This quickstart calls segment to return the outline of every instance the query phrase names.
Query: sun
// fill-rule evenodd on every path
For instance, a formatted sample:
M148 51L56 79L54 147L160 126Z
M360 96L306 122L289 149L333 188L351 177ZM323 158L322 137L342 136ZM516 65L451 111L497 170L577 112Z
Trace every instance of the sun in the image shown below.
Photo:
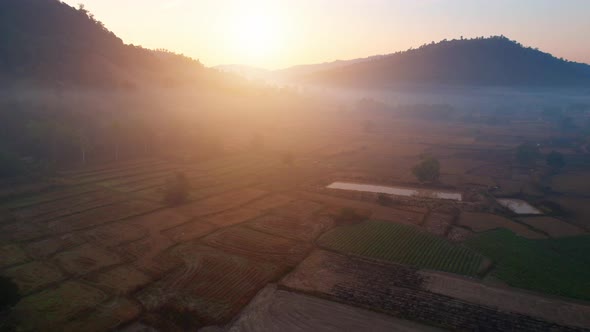
M241 13L239 13L234 17L232 43L236 52L240 55L255 60L259 60L268 59L276 55L280 50L283 44L282 35L282 25L279 16L269 11L257 11L251 10Z

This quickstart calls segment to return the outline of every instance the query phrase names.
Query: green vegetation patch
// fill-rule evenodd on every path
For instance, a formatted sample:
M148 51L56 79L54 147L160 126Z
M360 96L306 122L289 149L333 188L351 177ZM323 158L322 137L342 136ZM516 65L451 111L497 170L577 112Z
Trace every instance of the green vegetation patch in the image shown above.
M520 237L508 230L501 229L484 233L466 241L466 245L482 253L494 261L495 267L491 274L512 286L545 293L581 299L590 300L590 265L585 255L590 251L589 236L567 238L556 240L531 240Z
M453 244L444 239L440 238L421 230L417 227L377 221L370 221L354 225L339 227L325 234L319 241L320 245L330 249L378 259L386 260L418 267L472 276L476 276L484 264L485 258L481 255L464 246Z

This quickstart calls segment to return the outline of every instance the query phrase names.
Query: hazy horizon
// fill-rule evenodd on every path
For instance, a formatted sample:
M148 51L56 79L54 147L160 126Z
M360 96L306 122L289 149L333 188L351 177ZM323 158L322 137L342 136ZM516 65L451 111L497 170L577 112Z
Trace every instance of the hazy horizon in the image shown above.
M363 1L341 1L337 5L327 0L315 1L274 1L262 0L247 3L234 0L223 0L214 2L177 0L164 3L152 0L119 2L114 0L65 0L68 5L76 6L81 3L126 43L152 48L163 48L198 59L207 66L238 64L270 69L279 69L302 64L320 63L358 58L400 51L434 41L495 35L504 35L521 43L572 61L590 63L590 49L581 37L590 33L590 22L585 17L585 13L590 12L590 2L578 0L559 1L541 0L527 0L516 2L504 0L494 2L429 0L411 2L375 0Z

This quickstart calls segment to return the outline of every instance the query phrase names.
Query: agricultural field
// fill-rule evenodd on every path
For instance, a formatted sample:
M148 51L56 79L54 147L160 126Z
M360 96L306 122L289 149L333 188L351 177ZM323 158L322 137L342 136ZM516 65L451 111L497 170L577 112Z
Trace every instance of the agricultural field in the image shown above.
M502 216L486 213L464 212L460 216L458 224L478 233L496 229L508 229L520 236L532 239L546 238L546 235L535 230L523 223L521 224Z
M495 265L491 275L514 287L523 288L545 293L586 300L590 300L590 266L584 258L588 252L588 246L583 244L588 240L587 236L579 238L574 237L555 240L532 240L520 237L508 230L496 230L473 237L466 241L467 246L480 252L494 261ZM572 247L580 248L580 244L584 245L584 250L571 255Z
M311 296L277 289L275 285L267 287L260 292L242 312L236 322L229 327L228 331L288 331L292 330L303 331L359 331L367 329L374 331L438 331L439 329L359 308Z
M576 331L580 329L566 324L558 324L546 321L541 312L534 312L530 315L510 311L496 310L496 306L481 305L475 302L457 299L430 291L428 276L415 269L395 264L387 264L354 257L346 256L326 251L319 250L313 252L297 269L282 279L279 284L283 288L291 291L319 295L323 298L388 314L400 319L416 321L420 323L451 330L490 331L510 330L516 320L520 331L536 331L552 329L567 331ZM554 305L561 304L557 301ZM583 321L583 318L575 321Z
M355 225L338 227L323 235L318 242L321 247L346 253L350 253L365 257L379 259L422 268L437 270L466 275L475 276L484 272L490 263L481 255L464 246L452 244L444 239L437 237L415 227L384 222L370 221Z
M18 286L22 300L6 315L8 324L24 331L48 330L103 331L144 327L162 331L194 330L203 327L225 331L250 331L262 326L272 330L298 326L302 330L337 330L343 326L362 329L370 319L372 330L510 330L516 321L521 331L588 328L586 301L576 305L565 298L588 301L589 240L583 216L587 203L564 178L555 177L556 188L572 191L542 198L521 192L533 175L514 165L512 152L519 142L510 129L480 126L475 136L471 127L438 126L415 120L375 115L375 131L364 132L359 119L332 117L324 124L296 119L264 131L264 148L251 149L248 132L231 138L227 151L211 159L149 158L108 163L62 171L46 182L25 182L0 194L0 275L10 278ZM466 200L456 201L393 196L383 197L369 193L340 191L324 188L334 181L351 181L460 192ZM535 217L510 215L494 201L507 192L538 206L554 206L550 202L558 202L564 211ZM425 152L441 161L439 184L419 184L410 170ZM173 204L164 200L170 180L180 171L187 180L187 195L183 201ZM557 314L548 309L554 304L565 308ZM351 220L344 218L345 212L357 216ZM292 160L285 161L285 152L292 153ZM416 132L429 133L416 138Z

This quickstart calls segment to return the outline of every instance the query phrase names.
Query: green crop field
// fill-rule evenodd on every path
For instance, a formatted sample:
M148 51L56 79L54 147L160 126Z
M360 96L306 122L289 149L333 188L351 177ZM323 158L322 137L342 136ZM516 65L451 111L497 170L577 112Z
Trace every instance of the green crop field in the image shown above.
M556 240L531 240L520 237L509 231L504 229L484 233L465 242L470 247L480 252L494 261L495 265L492 275L502 280L512 286L562 296L590 300L590 264L586 255L589 251L588 236L575 237Z
M327 233L319 239L319 244L324 247L335 250L419 267L472 276L477 275L484 262L484 257L468 248L463 246L453 244L444 239L432 235L416 227L385 222L375 221L369 221L362 224L339 227Z

